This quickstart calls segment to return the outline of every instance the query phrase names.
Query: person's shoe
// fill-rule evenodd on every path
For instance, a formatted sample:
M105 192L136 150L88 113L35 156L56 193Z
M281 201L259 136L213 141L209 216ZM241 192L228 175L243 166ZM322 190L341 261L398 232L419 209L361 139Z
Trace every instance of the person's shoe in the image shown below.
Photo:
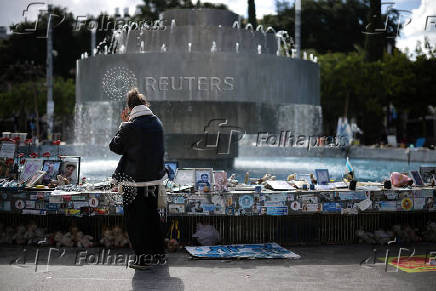
M152 268L153 267L146 265L140 265L135 263L131 263L130 265L129 263L129 267L136 270L142 270L140 271L151 270Z

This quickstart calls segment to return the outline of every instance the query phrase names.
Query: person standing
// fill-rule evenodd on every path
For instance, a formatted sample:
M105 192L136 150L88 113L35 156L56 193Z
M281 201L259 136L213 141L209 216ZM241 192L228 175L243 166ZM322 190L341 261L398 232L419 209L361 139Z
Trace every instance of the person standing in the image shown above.
M163 187L161 181L165 173L164 160L164 133L162 124L159 118L151 111L144 95L140 94L135 87L127 93L127 106L121 113L122 122L116 134L112 139L109 145L110 150L117 154L122 155L113 176L118 183L129 182L131 187L129 193L123 193L124 215L130 242L137 259L130 267L137 269L145 269L165 254L163 235L160 226L160 217L157 206L160 187ZM121 186L122 190L126 188Z

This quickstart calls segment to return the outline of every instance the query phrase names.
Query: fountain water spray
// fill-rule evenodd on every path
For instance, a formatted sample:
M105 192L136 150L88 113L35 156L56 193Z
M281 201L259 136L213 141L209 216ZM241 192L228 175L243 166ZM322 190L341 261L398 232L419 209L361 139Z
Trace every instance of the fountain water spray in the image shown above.
M167 48L165 43L163 43L161 47L161 51L162 53L167 51Z
M192 48L192 44L190 41L188 44L188 52L190 53Z
M236 42L235 47L236 53L239 53L239 44L240 43Z
M260 55L262 52L262 46L259 44L258 43L257 50L258 54Z
M211 52L214 53L218 50L217 49L216 43L214 40L212 43Z

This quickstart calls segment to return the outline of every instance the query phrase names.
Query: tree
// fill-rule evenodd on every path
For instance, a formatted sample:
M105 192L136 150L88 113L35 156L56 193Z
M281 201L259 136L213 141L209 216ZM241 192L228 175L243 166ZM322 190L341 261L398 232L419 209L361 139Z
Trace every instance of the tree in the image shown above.
M349 52L354 51L356 47L363 47L364 43L363 33L361 32L365 30L365 21L369 8L366 0L351 0L345 1L323 0L305 0L302 4L302 22L303 22L301 34L302 40L302 48L306 50L313 49L319 53L336 52ZM287 30L291 36L295 35L294 31L295 15L295 6L290 6L280 1L276 3L277 11L277 15L265 15L261 22L265 26L271 26L276 30Z
M248 22L252 24L255 29L257 25L256 15L255 4L255 0L248 0Z

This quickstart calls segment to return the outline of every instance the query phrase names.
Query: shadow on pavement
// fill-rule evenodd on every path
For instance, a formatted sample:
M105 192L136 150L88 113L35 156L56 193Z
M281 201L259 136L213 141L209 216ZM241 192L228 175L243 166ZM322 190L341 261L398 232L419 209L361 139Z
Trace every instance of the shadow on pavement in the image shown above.
M151 270L146 270L142 271L136 270L134 275L132 279L132 290L184 290L184 286L183 281L179 278L170 276L168 264L161 266L153 266Z

